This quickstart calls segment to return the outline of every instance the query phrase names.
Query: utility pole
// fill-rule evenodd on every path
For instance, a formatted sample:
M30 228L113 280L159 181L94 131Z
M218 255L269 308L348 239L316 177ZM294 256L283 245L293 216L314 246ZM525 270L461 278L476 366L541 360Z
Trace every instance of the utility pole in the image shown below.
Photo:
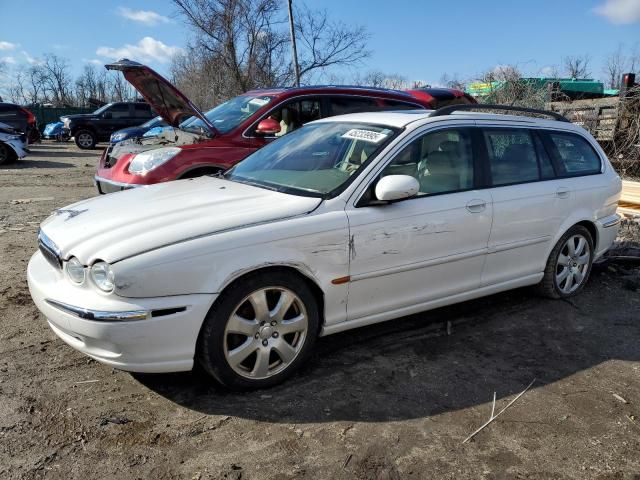
M292 5L292 0L288 0L288 10L289 16L290 32L292 47L293 64L294 66L295 82L296 86L300 87L300 68L298 62L295 32L293 16Z

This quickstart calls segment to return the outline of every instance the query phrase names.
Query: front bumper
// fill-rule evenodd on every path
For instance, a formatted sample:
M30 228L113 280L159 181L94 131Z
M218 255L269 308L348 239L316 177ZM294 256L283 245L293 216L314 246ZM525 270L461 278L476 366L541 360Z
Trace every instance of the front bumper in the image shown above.
M36 305L46 318L50 327L58 337L77 350L103 363L122 370L151 373L185 371L192 369L196 344L201 325L216 296L211 294L186 295L137 299L103 294L97 291L72 285L64 276L63 272L49 264L39 251L32 256L28 266L28 282L31 295Z
M27 144L21 140L15 139L9 139L4 141L9 147L13 149L18 158L20 159L24 158L27 154L26 146Z

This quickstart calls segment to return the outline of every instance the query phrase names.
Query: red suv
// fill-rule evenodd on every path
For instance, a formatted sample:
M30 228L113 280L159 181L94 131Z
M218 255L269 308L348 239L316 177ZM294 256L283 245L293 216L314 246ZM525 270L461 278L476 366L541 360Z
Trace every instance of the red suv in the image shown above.
M329 116L364 111L414 109L427 109L443 106L450 102L461 103L468 102L461 92L444 89L423 90L410 92L363 87L335 86L321 86L254 90L232 99L203 114L175 87L152 69L139 63L124 59L112 64L106 65L106 69L122 71L125 77L169 125L156 137L131 139L108 147L102 154L95 179L99 193L108 193L133 187L215 173L230 167L269 142L311 121Z

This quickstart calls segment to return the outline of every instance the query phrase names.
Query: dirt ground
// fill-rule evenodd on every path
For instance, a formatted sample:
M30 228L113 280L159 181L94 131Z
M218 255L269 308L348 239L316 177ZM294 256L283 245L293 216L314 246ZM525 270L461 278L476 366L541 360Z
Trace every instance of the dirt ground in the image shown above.
M197 374L135 375L114 370L85 357L56 338L31 302L25 279L26 262L36 249L37 224L56 208L96 194L92 181L99 151L83 152L70 145L50 143L34 146L28 159L0 168L0 479L101 479L105 478L202 479L389 479L412 478L459 479L640 479L640 271L637 264L608 263L596 268L584 292L570 302L540 299L523 289L321 339L313 359L300 374L278 388L243 394L228 393ZM535 378L534 386L468 444L461 442L489 418L494 391L498 412ZM626 224L627 250L640 238L640 230Z

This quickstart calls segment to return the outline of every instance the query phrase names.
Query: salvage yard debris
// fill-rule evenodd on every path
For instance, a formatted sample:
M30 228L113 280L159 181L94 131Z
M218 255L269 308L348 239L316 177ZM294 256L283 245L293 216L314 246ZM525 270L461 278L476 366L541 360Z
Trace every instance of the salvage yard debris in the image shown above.
M534 378L529 385L498 413L494 415L495 410L496 392L494 392L494 396L493 401L491 414L489 420L466 438L462 443L466 443L474 437L486 427L491 423L514 403L525 393L526 393L535 382L537 378Z
M10 204L14 205L21 204L27 204L37 202L53 201L56 198L52 197L34 197L36 198L16 199L12 200L11 199Z

